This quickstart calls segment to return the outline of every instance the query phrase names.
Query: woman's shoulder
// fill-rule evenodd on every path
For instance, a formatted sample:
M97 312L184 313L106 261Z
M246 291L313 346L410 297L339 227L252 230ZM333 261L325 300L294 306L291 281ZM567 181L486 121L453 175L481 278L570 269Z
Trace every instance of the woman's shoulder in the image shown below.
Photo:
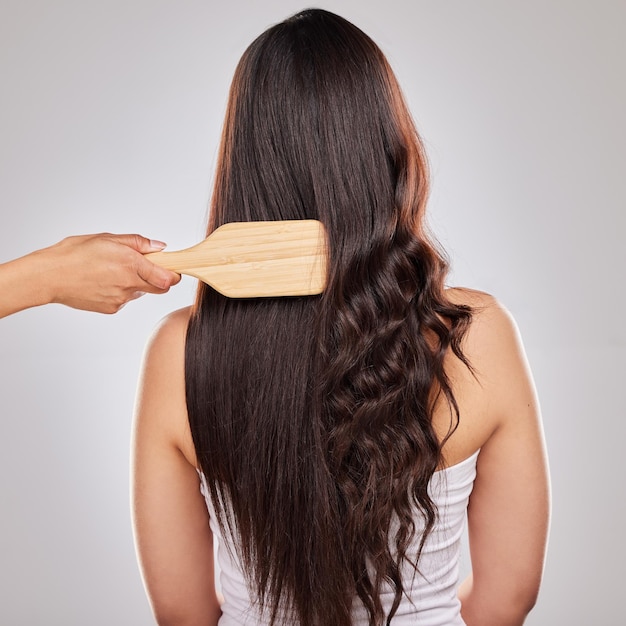
M192 306L188 306L169 313L157 323L152 332L149 339L147 348L149 352L155 351L160 352L164 351L179 350L184 344L188 325L192 310Z
M186 307L168 314L157 323L150 336L147 343L144 356L144 366L163 377L173 380L180 379L184 376L184 357L186 334L192 308Z
M138 396L139 413L144 423L149 422L154 432L158 433L158 437L173 444L182 451L186 458L193 464L193 446L189 433L185 396L184 365L186 332L191 312L191 306L172 312L158 322L147 344Z
M492 393L497 389L505 389L511 380L520 375L528 367L521 337L516 321L505 305L493 295L471 289L457 287L446 290L446 295L453 304L469 306L471 310L471 321L463 337L461 346L465 357L471 365L473 376L483 393L487 392Z
M508 346L519 341L519 332L515 321L511 313L503 303L493 295L485 292L463 287L454 287L445 290L445 295L452 304L469 307L472 313L471 322L467 331L464 344L466 350L476 350L482 347L496 348L498 346Z
M508 394L516 381L525 380L531 377L520 333L516 322L509 310L493 295L465 288L454 288L446 291L449 300L455 304L471 306L472 314L471 322L463 339L462 348L465 356L471 365L474 378L478 382L481 394L489 397L489 405L495 409L499 401L506 406Z
M463 459L473 451L485 445L497 429L505 424L509 424L521 413L520 406L532 401L530 373L516 323L508 309L493 295L466 288L446 289L446 296L451 303L470 307L472 314L471 321L462 339L461 348L471 370L450 352L446 360L446 371L453 384L453 390L460 409L462 418L458 428L448 443L447 460Z
M187 327L193 308L192 306L187 306L171 312L165 316L157 323L153 332L153 336L159 336L163 335L168 336L172 334L178 334L182 332L186 332Z
M456 305L468 306L476 312L488 311L501 309L506 310L500 301L494 295L478 290L470 288L456 286L458 287L450 287L445 289L445 295L449 301Z

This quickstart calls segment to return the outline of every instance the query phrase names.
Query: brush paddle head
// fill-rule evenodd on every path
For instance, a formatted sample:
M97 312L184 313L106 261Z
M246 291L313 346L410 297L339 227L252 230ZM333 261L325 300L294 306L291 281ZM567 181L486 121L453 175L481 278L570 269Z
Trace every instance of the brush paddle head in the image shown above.
M204 282L227 297L240 298L315 295L321 293L326 285L327 262L326 235L323 225L318 220L287 220L283 221L235 222L224 224L211 233L203 242L184 250L173 252L159 252L147 254L146 258L159 265L175 272L192 276Z

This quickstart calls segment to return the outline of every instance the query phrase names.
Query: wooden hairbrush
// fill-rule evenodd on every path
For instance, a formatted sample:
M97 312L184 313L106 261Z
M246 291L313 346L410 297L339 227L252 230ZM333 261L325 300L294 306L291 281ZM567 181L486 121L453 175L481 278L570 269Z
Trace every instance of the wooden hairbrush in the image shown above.
M318 220L286 220L282 221L237 222L224 224L211 233L205 240L189 248L180 251L148 253L146 258L164 268L197 278L227 297L240 298L314 295L323 292L326 282L326 235L323 225Z

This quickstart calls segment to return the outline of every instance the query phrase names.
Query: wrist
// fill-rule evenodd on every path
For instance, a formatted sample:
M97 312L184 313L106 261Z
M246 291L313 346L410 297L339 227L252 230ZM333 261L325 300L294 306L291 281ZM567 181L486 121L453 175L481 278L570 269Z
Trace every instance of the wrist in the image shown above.
M0 318L34 306L38 306L50 301L51 293L51 286L50 281L46 280L45 273L40 265L41 262L36 253L31 253L25 256L0 265L0 292L2 296L0 300Z
M24 284L28 288L28 292L31 299L30 306L38 306L48 304L54 301L56 292L57 282L54 269L51 263L49 249L44 249L35 251L15 261L20 264L19 270Z

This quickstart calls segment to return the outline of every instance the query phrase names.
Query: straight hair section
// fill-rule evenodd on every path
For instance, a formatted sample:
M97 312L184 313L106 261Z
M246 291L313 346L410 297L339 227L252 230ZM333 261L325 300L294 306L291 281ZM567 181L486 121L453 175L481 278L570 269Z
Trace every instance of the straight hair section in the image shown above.
M185 375L188 412L195 448L223 532L232 535L251 592L274 623L296 623L306 626L349 626L354 602L365 605L371 626L390 623L405 590L401 571L407 564L416 571L423 542L434 526L436 509L426 489L441 460L441 445L431 424L434 397L446 398L451 408L450 434L458 423L458 409L442 363L449 348L465 362L459 343L471 319L471 310L448 302L443 289L448 265L424 229L424 210L429 186L425 153L392 70L377 45L353 24L325 10L306 10L266 31L245 51L233 79L220 149L208 232L229 221L319 219L328 232L329 284L321 296L230 300L201 283L187 334ZM386 610L381 604L380 591L391 584L395 602ZM421 547L416 555L408 550L416 536Z

